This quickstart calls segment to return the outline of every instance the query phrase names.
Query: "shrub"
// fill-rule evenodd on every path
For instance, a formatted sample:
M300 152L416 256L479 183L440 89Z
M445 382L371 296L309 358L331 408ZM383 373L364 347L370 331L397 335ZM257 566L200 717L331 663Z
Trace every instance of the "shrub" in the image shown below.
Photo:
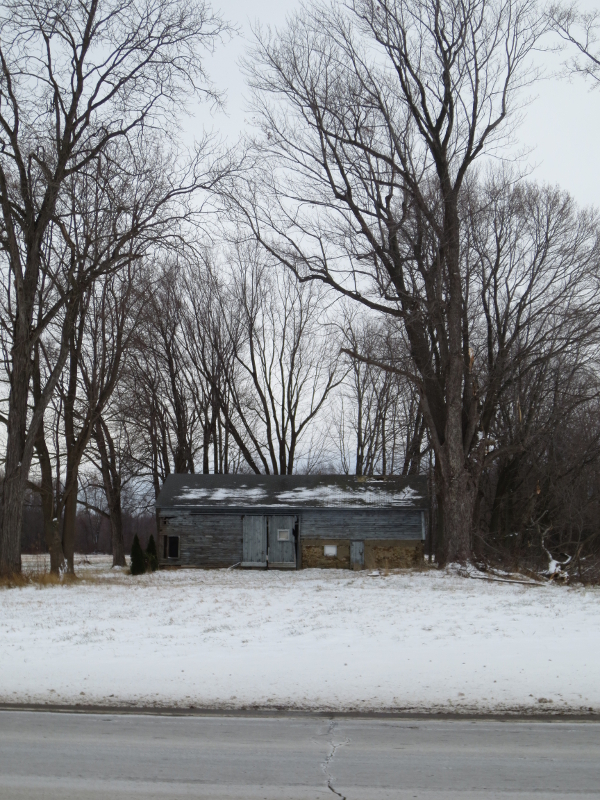
M158 566L158 558L156 545L155 540L153 535L151 534L149 538L148 544L146 550L146 560L148 568L153 572L157 570Z
M139 541L137 533L134 537L131 552L131 566L130 570L132 575L137 575L145 573L146 566L144 553Z

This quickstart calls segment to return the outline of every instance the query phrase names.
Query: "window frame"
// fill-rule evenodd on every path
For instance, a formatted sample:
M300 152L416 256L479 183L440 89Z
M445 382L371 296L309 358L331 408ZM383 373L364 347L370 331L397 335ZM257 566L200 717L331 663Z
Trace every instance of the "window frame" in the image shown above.
M288 528L284 529L277 529L277 542L291 542L290 529ZM281 534L285 534L285 536L281 536Z
M172 535L168 534L166 538L167 538L167 558L171 560L176 560L180 558L180 535ZM171 540L177 540L177 555L171 555Z
M324 556L330 558L337 558L338 554L338 545L324 545Z

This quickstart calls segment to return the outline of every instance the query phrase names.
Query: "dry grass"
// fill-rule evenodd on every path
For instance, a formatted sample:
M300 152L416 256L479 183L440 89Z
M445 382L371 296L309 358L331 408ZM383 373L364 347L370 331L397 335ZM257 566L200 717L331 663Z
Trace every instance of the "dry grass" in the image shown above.
M23 555L22 560L22 573L0 579L0 588L21 588L34 586L40 589L56 586L95 585L128 585L153 584L161 580L160 576L166 574L167 570L151 573L140 576L131 576L128 568L112 568L112 557L108 555L89 555L75 554L75 575L64 574L57 576L50 573L49 555ZM436 570L438 566L425 560L417 564L403 567L393 567L387 558L382 566L375 571L382 577Z
M88 556L76 555L75 560L75 574L65 574L57 575L50 572L50 563L48 555L23 555L22 560L22 572L0 578L0 588L21 588L33 586L40 588L56 586L73 586L81 584L106 584L123 583L129 575L129 569L111 569L112 558L108 556Z
M17 573L12 575L0 577L0 587L5 588L21 588L33 585L41 586L58 585L64 583L70 583L74 582L75 576L68 576L68 581L66 576L59 576L49 573Z
M72 585L79 582L79 578L75 575L68 574L56 575L45 569L35 570L30 569L7 576L0 577L0 587L5 588L22 588L28 586L36 586L40 587L62 585Z

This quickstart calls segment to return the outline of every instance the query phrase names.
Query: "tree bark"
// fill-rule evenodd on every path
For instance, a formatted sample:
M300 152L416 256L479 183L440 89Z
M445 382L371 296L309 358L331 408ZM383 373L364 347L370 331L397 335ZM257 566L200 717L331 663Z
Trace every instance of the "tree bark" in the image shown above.
M5 575L17 574L21 572L21 534L23 519L23 508L26 486L32 454L26 451L28 395L31 370L28 343L29 337L28 333L30 322L25 323L19 316L15 325L15 344L12 351L12 372L10 376L11 389L9 394L5 474L2 490L2 511L0 545L0 574Z
M66 561L66 571L70 574L74 574L74 557L76 533L77 505L78 483L78 466L67 466L67 484L71 484L64 502L63 523L63 534L62 538L63 550Z
M50 573L59 575L64 566L64 556L58 521L55 514L55 506L50 455L46 443L42 425L36 443L36 450L40 467L41 477L41 504L44 523L44 530L45 540L50 556Z
M125 567L126 565L122 520L121 491L121 476L117 465L116 450L114 443L109 431L104 422L100 420L95 427L95 436L100 456L101 468L111 527L111 541L113 560L112 567Z

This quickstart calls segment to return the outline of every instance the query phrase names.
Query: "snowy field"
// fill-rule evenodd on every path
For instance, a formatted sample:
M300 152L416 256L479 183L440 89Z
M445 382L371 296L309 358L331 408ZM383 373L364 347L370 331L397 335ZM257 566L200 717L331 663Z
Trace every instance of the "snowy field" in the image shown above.
M532 711L600 711L600 589L556 586L528 587L462 578L448 572L429 571L384 575L338 571L262 572L181 570L134 577L110 569L106 556L76 565L81 580L75 585L0 589L0 702L65 703L229 708L276 707L333 710Z

